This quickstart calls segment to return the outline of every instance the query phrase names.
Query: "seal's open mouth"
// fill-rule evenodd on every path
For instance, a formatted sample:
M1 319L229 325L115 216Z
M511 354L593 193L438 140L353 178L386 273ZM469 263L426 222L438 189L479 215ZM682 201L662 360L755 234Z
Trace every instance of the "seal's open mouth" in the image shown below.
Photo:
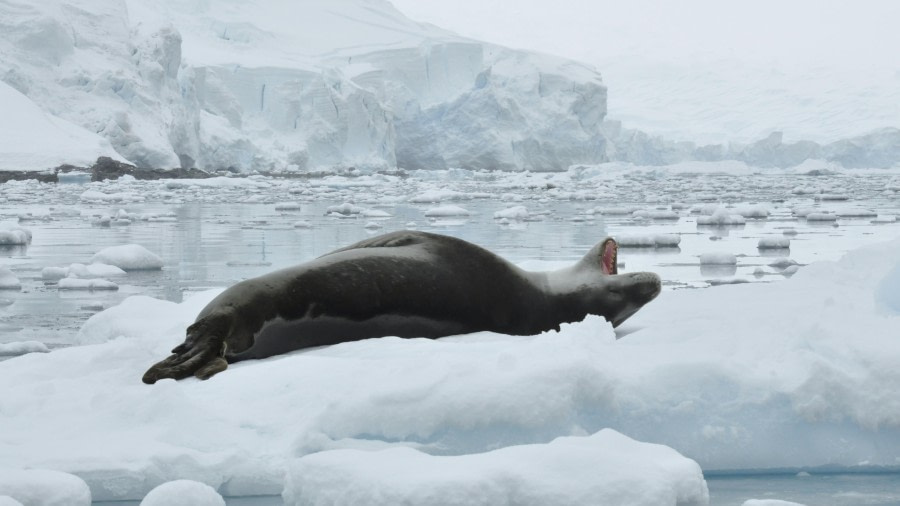
M601 256L601 268L603 273L609 275L617 274L617 244L615 240L611 238L607 238L604 242L601 249L602 253Z

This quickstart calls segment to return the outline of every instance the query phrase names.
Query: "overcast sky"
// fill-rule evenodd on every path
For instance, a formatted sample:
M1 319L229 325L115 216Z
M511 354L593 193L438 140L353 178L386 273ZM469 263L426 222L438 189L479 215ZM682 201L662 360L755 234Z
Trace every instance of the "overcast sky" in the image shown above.
M414 19L429 22L467 36L515 47L539 50L598 64L624 57L680 63L703 59L727 58L765 63L855 66L877 64L900 68L900 0L755 0L751 1L709 0L652 1L646 0L392 0L395 6Z

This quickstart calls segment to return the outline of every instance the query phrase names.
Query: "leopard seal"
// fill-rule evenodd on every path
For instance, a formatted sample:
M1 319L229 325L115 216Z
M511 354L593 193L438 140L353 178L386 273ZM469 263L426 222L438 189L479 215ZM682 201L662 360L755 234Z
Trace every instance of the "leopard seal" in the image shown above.
M484 248L455 237L416 231L400 231L374 237L328 253L311 261L239 282L224 291L199 312L194 323L187 328L185 342L172 349L172 355L150 367L142 379L148 385L164 378L184 379L193 375L204 380L227 368L228 363L268 357L300 349L382 336L438 338L444 336L484 331L516 335L532 335L558 328L563 323L580 321L590 314L603 316L616 327L659 294L662 283L655 273L641 272L622 274L617 273L617 243L607 237L573 265L556 271L534 272L523 270Z

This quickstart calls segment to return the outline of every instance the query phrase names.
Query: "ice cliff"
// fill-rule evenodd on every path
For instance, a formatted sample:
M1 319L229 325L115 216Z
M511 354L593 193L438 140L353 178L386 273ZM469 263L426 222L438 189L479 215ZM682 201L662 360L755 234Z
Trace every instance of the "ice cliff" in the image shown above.
M456 167L516 170L562 170L574 163L605 162L607 146L600 128L606 113L606 90L597 71L567 60L482 43L407 19L384 0L237 1L167 0L148 4L134 0L52 0L29 3L1 0L0 9L0 79L36 104L47 114L81 127L84 138L106 138L115 153L101 147L97 154L117 154L140 167L196 167L212 170L314 171L341 168L439 168ZM17 117L8 114L0 122L15 129Z

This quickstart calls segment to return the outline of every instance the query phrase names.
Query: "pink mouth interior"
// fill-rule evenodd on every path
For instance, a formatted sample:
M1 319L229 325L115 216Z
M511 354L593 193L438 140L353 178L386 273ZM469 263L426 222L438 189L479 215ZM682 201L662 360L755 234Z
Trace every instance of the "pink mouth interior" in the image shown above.
M613 274L617 274L617 247L616 242L612 239L607 239L603 245L601 259L601 268L603 273L611 275Z

